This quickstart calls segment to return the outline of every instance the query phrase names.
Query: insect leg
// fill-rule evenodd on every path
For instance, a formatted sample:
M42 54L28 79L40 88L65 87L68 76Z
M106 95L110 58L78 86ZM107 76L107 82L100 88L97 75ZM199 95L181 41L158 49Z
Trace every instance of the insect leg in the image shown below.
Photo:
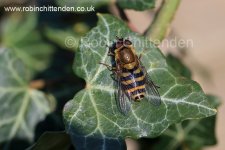
M110 74L111 78L115 81L118 82L118 80L116 76L116 73L114 72Z
M142 57L144 52L147 50L145 48L144 51L143 49L141 53L138 58L140 61Z
M113 54L110 50L107 55L110 56L115 56L115 54Z
M115 71L116 70L115 67L113 67L105 63L100 62L99 64L101 64L105 66L111 71Z

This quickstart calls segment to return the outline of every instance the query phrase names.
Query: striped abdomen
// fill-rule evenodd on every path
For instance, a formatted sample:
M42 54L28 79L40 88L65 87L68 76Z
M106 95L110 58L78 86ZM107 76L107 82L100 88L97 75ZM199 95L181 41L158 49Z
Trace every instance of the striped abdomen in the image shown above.
M132 99L136 101L139 101L144 98L145 94L145 84L144 75L143 71L139 68L138 67L134 67L134 69L130 70L128 70L124 69L122 75L121 79L122 85L122 86L124 90L128 95L129 97L130 95Z

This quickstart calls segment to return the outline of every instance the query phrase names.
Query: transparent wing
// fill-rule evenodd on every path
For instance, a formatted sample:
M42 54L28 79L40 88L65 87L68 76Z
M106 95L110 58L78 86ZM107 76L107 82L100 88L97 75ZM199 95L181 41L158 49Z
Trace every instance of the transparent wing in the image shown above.
M153 105L158 106L161 104L161 98L159 93L158 90L159 87L156 85L154 83L151 79L144 66L141 64L142 71L144 72L146 85L146 94L145 98L146 97L148 101L150 101Z
M131 100L129 95L128 95L123 91L125 91L122 86L121 83L120 79L118 79L118 105L121 112L125 115L129 112L131 103L130 104L130 100Z

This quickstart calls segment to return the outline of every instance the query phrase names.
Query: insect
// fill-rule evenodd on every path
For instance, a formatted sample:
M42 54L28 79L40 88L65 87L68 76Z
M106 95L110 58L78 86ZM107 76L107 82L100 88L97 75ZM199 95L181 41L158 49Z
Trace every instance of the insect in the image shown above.
M112 57L112 66L102 63L100 63L108 67L113 73L114 76L115 74L115 79L117 83L118 91L117 89L118 105L120 110L123 114L127 114L129 112L130 108L130 101L132 100L138 102L142 100L142 99L146 99L152 103L153 105L158 106L161 104L161 99L158 90L159 87L153 83L145 68L142 64L140 60L142 55L138 57L134 48L131 41L129 39L117 38L117 40L109 49L108 55Z

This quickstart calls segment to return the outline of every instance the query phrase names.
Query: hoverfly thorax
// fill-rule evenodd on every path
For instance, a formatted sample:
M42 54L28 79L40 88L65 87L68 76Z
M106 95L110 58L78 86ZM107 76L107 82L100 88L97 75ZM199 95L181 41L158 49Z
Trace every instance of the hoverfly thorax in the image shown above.
M138 61L137 60L136 55L133 49L132 42L127 39L123 40L123 38L119 39L118 39L117 43L116 41L117 49L115 49L115 57L117 62L121 62L119 63L123 66L122 67L129 70L134 68L134 67L138 65Z
M120 56L117 56L121 59L119 60L125 64L128 64L134 62L135 60L135 56L129 48L124 48L120 50L119 49L118 54Z

